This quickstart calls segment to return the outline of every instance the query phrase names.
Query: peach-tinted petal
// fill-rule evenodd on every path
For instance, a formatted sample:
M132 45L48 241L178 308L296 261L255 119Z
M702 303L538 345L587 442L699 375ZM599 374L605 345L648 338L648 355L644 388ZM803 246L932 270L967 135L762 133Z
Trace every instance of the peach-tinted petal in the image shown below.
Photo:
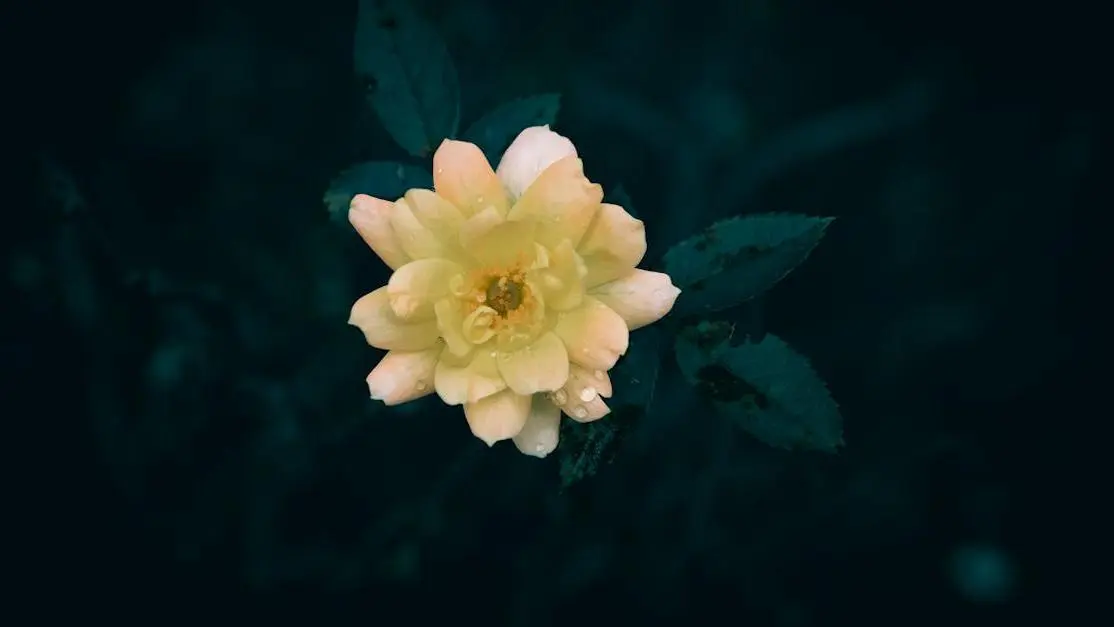
M455 242L442 242L431 230L427 228L418 220L408 202L405 198L400 198L394 204L394 209L390 215L391 226L395 232L398 243L411 259L440 258L452 257Z
M486 397L478 401L464 404L464 413L473 434L490 446L498 441L512 438L520 432L525 424L531 408L532 397L519 395L508 389Z
M406 254L397 239L390 221L390 215L394 208L393 203L363 194L358 194L351 200L348 216L350 222L370 248L393 270L410 261L410 257Z
M560 410L543 394L537 394L532 397L530 412L523 428L513 439L515 446L524 454L540 458L544 458L556 448L559 441L560 419Z
M378 348L386 350L416 351L430 348L438 342L438 329L435 321L407 322L399 319L394 313L389 303L388 288L384 286L358 299L351 309L349 323L360 328L369 344Z
M590 294L618 313L632 330L648 325L660 319L670 311L681 291L673 285L669 276L663 273L636 269L625 277L596 287L590 290Z
M584 262L573 249L570 241L566 238L548 255L544 269L539 270L535 281L543 291L547 305L556 311L566 311L581 305L584 293L583 277L587 274Z
M562 408L563 412L577 422L585 423L592 422L601 418L610 413L610 409L602 398L597 394L588 401L578 401L572 398L568 401L567 406Z
M434 319L434 304L448 295L452 279L462 274L465 270L455 263L442 258L428 258L413 261L397 269L390 278L387 286L390 305L395 314L401 319L410 321Z
M569 373L569 362L567 350L561 340L553 332L546 332L532 343L519 350L502 352L498 356L499 372L512 390L519 394L531 394L559 389L565 384Z
M605 371L592 371L574 364L570 369L570 377L561 390L550 395L551 401L558 405L565 413L578 422L591 422L608 414L610 410L602 399L611 396L612 390L610 380Z
M629 337L627 325L617 313L593 297L586 296L581 307L560 315L554 330L565 344L571 361L591 370L609 370L628 347Z
M536 234L537 242L551 249L564 239L569 239L574 246L578 244L598 211L603 196L602 187L592 183L583 175L582 162L578 157L566 157L550 165L521 196L508 213L508 220L536 219L540 225Z
M466 253L481 265L500 267L524 260L532 260L536 255L534 240L537 224L532 221L508 221L502 217L493 209L487 209L464 222L459 235L460 243Z
M404 403L433 393L434 372L442 347L437 346L421 351L389 351L366 378L371 398L380 401L389 406Z
M419 223L435 236L438 242L443 245L444 251L441 256L452 257L457 256L458 234L465 219L460 209L431 190L425 189L412 189L406 192L405 199L406 203Z
M552 131L547 125L525 128L513 141L504 153L496 170L497 175L513 199L517 199L545 169L555 162L563 158L577 155L575 147L570 140Z
M588 269L584 284L589 288L624 276L637 266L645 254L647 246L643 222L633 217L618 205L603 203L600 209L577 249Z
M469 357L461 358L443 354L435 369L434 378L434 385L438 394L446 404L455 405L476 401L506 389L507 385L499 374L495 358L490 350L473 351Z
M433 173L434 187L437 193L460 209L465 217L469 217L489 207L493 208L501 215L505 216L509 206L507 196L502 183L498 178L480 149L471 143L447 139L442 142L433 157Z

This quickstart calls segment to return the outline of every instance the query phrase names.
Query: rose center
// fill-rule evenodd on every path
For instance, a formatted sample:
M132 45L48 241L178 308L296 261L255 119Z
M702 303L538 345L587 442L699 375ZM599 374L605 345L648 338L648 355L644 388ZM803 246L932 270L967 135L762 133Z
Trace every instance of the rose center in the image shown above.
M505 276L501 276L493 279L488 285L485 294L485 303L501 316L505 316L516 309L522 304L524 287L521 283L512 280Z

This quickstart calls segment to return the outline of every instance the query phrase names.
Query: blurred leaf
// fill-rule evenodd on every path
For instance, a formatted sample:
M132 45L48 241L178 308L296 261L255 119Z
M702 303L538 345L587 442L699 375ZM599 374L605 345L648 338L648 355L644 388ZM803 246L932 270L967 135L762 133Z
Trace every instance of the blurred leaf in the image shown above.
M356 74L367 82L367 99L394 140L413 156L426 156L445 138L455 136L459 122L459 84L455 68L444 43L433 28L427 23L403 0L360 0L354 50Z
M472 123L464 133L462 138L479 146L494 167L503 153L515 137L526 127L555 124L556 118L560 105L560 94L542 94L513 100L499 105Z
M614 186L610 191L606 192L605 198L605 202L617 205L624 208L632 217L638 218L638 214L634 211L632 199L624 186L621 183Z
M842 443L842 417L824 382L812 368L808 360L771 333L758 342L734 337L730 324L703 322L683 330L676 340L676 356L682 372L719 411L764 443L778 448L815 450L834 452Z
M354 195L362 193L389 200L400 198L408 190L414 188L432 188L432 174L420 167L396 162L380 161L372 161L357 164L343 171L332 180L323 198L324 203L334 219L342 220L346 219L350 201Z
M665 272L670 275L674 283L684 291L675 306L674 313L683 315L725 309L753 298L771 287L804 261L823 236L833 218L819 218L795 214L761 214L731 218L715 223L702 233L674 245L664 256Z

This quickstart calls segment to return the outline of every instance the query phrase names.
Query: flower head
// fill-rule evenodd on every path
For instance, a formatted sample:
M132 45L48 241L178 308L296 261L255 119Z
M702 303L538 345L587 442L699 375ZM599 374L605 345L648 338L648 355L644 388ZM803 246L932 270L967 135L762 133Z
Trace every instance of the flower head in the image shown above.
M543 126L528 128L517 136L494 171L478 147L469 143L445 139L433 157L434 190L412 189L394 203L360 194L351 200L349 220L372 250L394 271L386 285L360 298L353 306L349 322L362 330L369 344L389 352L366 378L372 397L392 406L436 392L446 404L462 406L472 433L490 445L510 438L522 452L542 458L556 448L561 411L581 423L598 419L609 413L603 399L612 396L608 371L628 347L628 331L652 323L668 313L680 292L665 274L636 269L646 250L644 225L617 205L602 203L602 188L586 179L575 148L568 139Z

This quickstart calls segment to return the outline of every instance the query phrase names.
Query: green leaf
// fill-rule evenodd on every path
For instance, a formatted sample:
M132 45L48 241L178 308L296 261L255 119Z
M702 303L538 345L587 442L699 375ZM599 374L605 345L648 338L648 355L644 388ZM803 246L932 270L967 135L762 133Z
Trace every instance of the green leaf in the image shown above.
M808 360L774 335L768 334L757 343L747 338L735 338L730 324L702 322L681 332L676 341L677 360L684 375L717 409L759 440L777 448L814 450L833 452L842 444L842 417L824 382L813 369Z
M833 218L820 218L794 214L760 214L732 218L717 222L700 234L674 245L664 256L665 271L683 291L674 308L674 313L682 315L721 310L754 298L774 285L805 260L823 236Z
M463 139L479 146L494 167L503 153L516 136L527 127L555 124L560 104L560 94L542 94L513 100L499 105L472 123L462 136Z
M427 156L445 138L456 135L459 122L459 83L455 68L444 43L433 28L427 23L403 0L360 0L354 46L355 71L367 84L367 99L394 140L412 156Z
M333 179L324 195L323 200L333 218L339 220L346 219L350 201L354 195L362 193L388 200L394 200L404 195L407 190L414 188L432 188L432 174L420 167L396 162L378 161L358 163L343 171Z

